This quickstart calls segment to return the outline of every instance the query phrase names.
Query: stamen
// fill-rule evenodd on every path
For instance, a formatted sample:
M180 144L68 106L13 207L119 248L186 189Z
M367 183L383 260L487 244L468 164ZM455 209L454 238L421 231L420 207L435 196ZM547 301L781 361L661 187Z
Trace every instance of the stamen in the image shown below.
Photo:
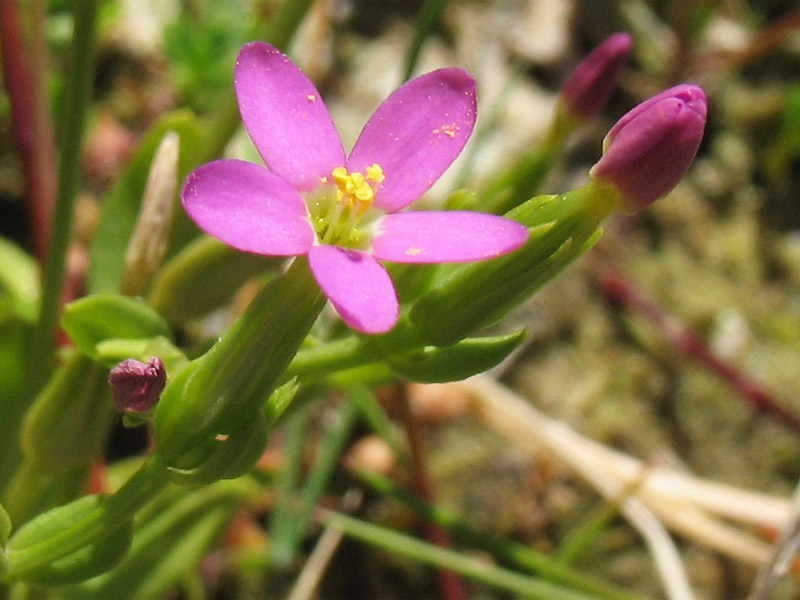
M377 183L382 183L385 179L385 175L381 166L377 164L372 164L366 168L366 179L372 182Z
M345 167L336 167L331 172L330 178L322 177L322 184L331 181L334 187L329 197L331 201L324 216L320 219L317 231L321 238L321 243L342 243L349 246L358 243L362 236L357 230L358 220L371 208L378 187L386 179L382 167L376 163L365 168L365 173L357 172L350 173Z

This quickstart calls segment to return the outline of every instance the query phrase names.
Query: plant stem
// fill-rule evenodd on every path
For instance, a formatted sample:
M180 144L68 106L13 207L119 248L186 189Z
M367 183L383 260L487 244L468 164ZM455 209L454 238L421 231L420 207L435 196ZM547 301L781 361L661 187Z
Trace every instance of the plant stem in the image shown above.
M405 425L411 460L413 486L423 500L429 504L434 502L434 489L427 468L423 433L419 423L411 409L405 383L396 385L396 394L400 405L401 417ZM463 581L454 572L442 569L439 573L439 581L443 597L449 600L467 600L468 596ZM429 541L442 548L452 548L452 542L449 532L434 522L428 521L426 532Z
M58 188L48 258L44 272L42 301L38 323L33 335L29 366L29 378L32 394L41 387L51 371L58 318L62 302L62 290L64 285L66 256L72 228L74 202L81 172L81 152L86 114L90 100L95 60L95 28L97 12L97 0L79 0L73 4L74 29L69 74L66 78L64 105L61 115L60 162L58 172Z
M259 23L252 29L252 37L261 38L281 50L285 50L314 1L315 0L284 0L281 4L278 13L269 21L265 27ZM221 156L228 142L235 132L240 122L238 107L235 94L231 91L221 100L219 109L212 119L208 131L208 139L205 145L206 151L199 162L206 162Z
M514 595L535 600L597 600L593 597L547 583L501 568L479 559L467 556L453 550L442 548L384 528L338 513L327 511L320 511L320 520L328 526L341 530L347 535L411 559L454 571L482 583L510 592Z
M423 46L427 38L431 33L438 22L446 0L426 0L420 10L416 23L415 36L406 58L406 62L404 72L404 80L410 79L416 66Z
M614 587L590 576L579 572L556 558L537 552L524 544L497 538L484 532L474 529L443 508L426 502L417 495L402 487L386 477L365 471L358 471L357 476L371 489L383 495L396 499L425 519L436 523L450 532L459 542L490 553L503 562L510 566L537 574L550 581L568 586L576 590L611 600L646 600L646 597Z
M11 113L11 124L19 148L26 190L29 225L34 252L40 264L44 264L48 253L49 240L56 185L56 169L55 148L49 106L42 82L44 50L41 38L41 1L36 1L33 6L30 42L26 51L18 0L0 0L0 46L5 84L9 98Z
M594 278L597 285L604 294L631 310L647 317L657 326L671 345L688 358L695 360L722 379L732 388L757 412L767 416L791 429L795 434L800 435L800 418L786 409L758 382L752 379L732 364L717 356L700 336L688 328L675 317L666 313L619 272L608 264L604 263L594 270Z

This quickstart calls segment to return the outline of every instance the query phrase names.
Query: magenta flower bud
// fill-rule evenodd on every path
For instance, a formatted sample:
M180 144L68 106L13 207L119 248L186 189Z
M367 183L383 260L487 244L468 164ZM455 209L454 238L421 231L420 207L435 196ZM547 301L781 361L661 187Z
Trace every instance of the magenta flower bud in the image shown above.
M561 96L567 113L581 120L586 120L594 116L604 107L615 87L622 69L627 59L633 44L631 36L626 33L615 33L608 38L583 59L571 74L562 88Z
M620 194L623 208L626 212L635 213L669 192L686 173L696 154L702 139L707 113L707 102L705 93L698 85L682 84L662 92L640 104L627 113L612 127L603 142L603 155L590 171L590 176L597 181L614 185Z
M109 382L112 387L112 394L115 407L119 412L134 413L146 413L156 405L165 386L167 376L164 364L160 358L154 356L147 364L134 359L127 359L121 362L112 369L109 375Z

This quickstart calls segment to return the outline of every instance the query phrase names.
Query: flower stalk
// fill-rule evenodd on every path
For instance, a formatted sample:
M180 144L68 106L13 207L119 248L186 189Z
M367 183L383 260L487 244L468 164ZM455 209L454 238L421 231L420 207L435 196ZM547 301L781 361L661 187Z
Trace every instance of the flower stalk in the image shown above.
M494 214L503 214L530 198L537 190L557 161L569 137L578 127L598 114L606 105L617 83L632 47L632 37L626 33L618 33L609 37L580 62L565 82L557 100L555 113L545 138L516 162L514 166L497 177L483 193L480 202L480 208Z

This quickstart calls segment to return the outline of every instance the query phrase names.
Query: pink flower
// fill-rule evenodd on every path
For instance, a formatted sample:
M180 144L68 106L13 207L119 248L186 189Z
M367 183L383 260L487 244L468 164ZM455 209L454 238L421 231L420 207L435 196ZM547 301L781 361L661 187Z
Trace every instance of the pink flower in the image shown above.
M633 44L631 36L626 33L617 33L612 35L599 45L579 63L564 85L561 94L565 106L569 113L583 120L593 117L604 107L613 91Z
M423 194L436 181L462 150L473 128L476 115L475 81L460 69L441 69L411 80L396 91L373 113L350 154L346 155L330 115L316 88L290 59L266 43L254 42L245 45L238 56L235 72L235 87L244 124L267 167L235 160L220 160L201 166L187 177L182 193L184 207L200 228L235 248L264 255L293 256L308 254L310 269L322 289L346 324L359 331L372 334L390 331L398 317L398 299L390 277L379 261L410 263L467 262L495 257L516 250L528 237L524 226L501 217L461 211L397 213Z
M624 115L610 130L603 143L603 155L590 171L590 175L601 182L613 184L620 193L623 206L627 212L637 212L670 191L684 175L693 161L702 140L707 114L707 102L705 93L698 85L682 84L666 90L643 102Z
M127 359L121 362L110 371L109 381L111 385L114 405L119 412L145 413L156 405L165 386L167 377L165 366L161 359L154 356L147 364L134 359Z

